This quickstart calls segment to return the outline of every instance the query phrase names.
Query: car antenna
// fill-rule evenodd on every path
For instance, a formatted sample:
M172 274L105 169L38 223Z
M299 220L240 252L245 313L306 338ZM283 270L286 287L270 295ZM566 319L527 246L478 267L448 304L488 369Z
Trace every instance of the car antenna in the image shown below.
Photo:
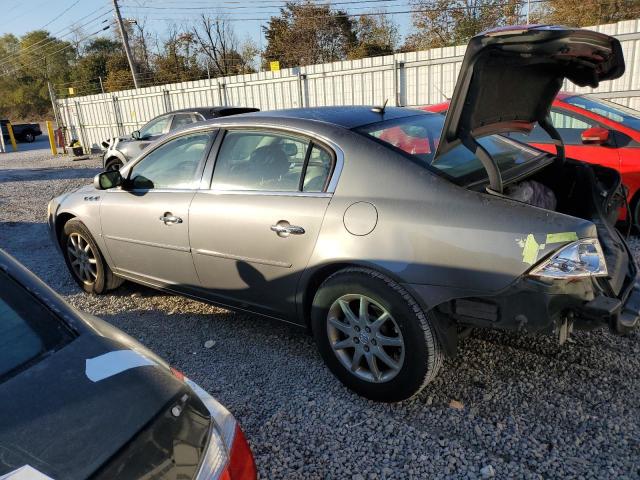
M371 110L376 113L384 114L385 113L385 109L388 102L388 97L386 100L385 98L384 104L380 107L377 106L372 108Z
M438 91L445 99L446 101L450 101L452 99L446 95L437 85L434 85L434 86Z

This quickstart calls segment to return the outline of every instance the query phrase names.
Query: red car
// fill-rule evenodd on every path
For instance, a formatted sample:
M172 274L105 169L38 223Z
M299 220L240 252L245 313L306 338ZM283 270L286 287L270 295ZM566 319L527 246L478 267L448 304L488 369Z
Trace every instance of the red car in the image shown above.
M553 103L551 110L552 122L562 138L565 145L567 157L613 168L620 172L623 182L628 187L628 199L633 222L640 228L640 112L590 95L581 95L566 93L560 93ZM549 136L538 124L529 134L509 133L509 137L529 144L543 150L555 153L555 146ZM433 112L446 112L449 102L443 103L421 108ZM622 212L621 219L626 218L626 213Z

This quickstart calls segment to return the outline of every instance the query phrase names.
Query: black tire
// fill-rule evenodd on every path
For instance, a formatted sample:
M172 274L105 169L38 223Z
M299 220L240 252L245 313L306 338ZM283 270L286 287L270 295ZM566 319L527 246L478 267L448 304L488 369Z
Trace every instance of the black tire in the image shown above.
M115 276L105 261L95 241L86 226L80 220L72 219L65 224L60 237L60 243L67 266L74 280L85 292L95 294L103 294L122 285L125 279ZM81 250L86 251L87 258L95 260L88 267L91 271L84 270L78 266L78 258L77 253L72 253L76 244L80 244Z
M114 170L118 170L123 166L123 162L122 162L117 158L111 158L106 161L105 166L105 170L109 171Z
M35 136L33 132L27 131L29 132L25 132L23 138L25 142L29 143L33 143L35 140Z
M435 377L443 362L444 354L435 332L432 314L423 311L419 305L401 285L378 272L369 269L353 267L339 271L325 280L318 290L313 300L311 318L313 334L320 353L329 368L344 385L361 395L372 400L388 402L402 401L415 396ZM369 333L362 339L362 329L359 334L352 330L354 337L350 340L369 347L363 355L375 356L374 349L382 350L383 339L393 338L403 343L403 347L385 347L386 353L394 357L397 368L381 373L382 367L388 366L376 359L378 368L369 370L381 375L376 382L362 377L371 364L366 356L359 359L355 374L352 370L356 353L355 346L340 349L338 354L332 345L349 340L349 334L334 328L336 317L334 312L345 312L336 308L337 299L343 299L342 304L346 302L354 314L349 298L367 298L364 318L370 319L375 310L388 313L392 321L390 335L379 336L375 333ZM351 351L351 368L347 368ZM338 330L343 337L334 337ZM390 375L387 381L383 375ZM347 314L341 322L346 322ZM390 352L388 348L397 348Z

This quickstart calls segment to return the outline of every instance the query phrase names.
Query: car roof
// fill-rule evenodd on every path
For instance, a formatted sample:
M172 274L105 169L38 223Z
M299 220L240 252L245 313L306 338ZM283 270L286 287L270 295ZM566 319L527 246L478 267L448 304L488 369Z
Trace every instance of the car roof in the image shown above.
M212 106L208 107L199 107L187 108L175 110L165 113L159 116L171 114L184 113L199 113L208 118L212 118L229 115L237 112L242 113L257 112L259 109L251 107L223 106Z
M341 106L337 107L322 107L287 109L274 111L263 111L245 114L243 117L254 117L262 119L271 119L275 120L290 119L295 119L312 120L331 124L345 128L350 129L369 124L387 120L416 115L430 114L431 113L403 107L386 107L383 113L374 110L382 107L368 106Z

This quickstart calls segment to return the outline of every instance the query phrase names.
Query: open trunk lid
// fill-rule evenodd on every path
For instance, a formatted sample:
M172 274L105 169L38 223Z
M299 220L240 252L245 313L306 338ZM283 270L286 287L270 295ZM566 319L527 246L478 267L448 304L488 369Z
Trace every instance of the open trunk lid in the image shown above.
M475 138L482 136L513 131L529 132L537 122L557 141L559 159L564 159L564 150L560 137L549 120L550 107L565 78L580 86L597 87L600 81L619 78L625 70L622 50L618 40L602 33L559 26L535 25L508 27L487 31L472 38L468 45L434 159L435 164L439 157L461 143L478 156L489 175L490 189L502 193L502 178L496 163Z

